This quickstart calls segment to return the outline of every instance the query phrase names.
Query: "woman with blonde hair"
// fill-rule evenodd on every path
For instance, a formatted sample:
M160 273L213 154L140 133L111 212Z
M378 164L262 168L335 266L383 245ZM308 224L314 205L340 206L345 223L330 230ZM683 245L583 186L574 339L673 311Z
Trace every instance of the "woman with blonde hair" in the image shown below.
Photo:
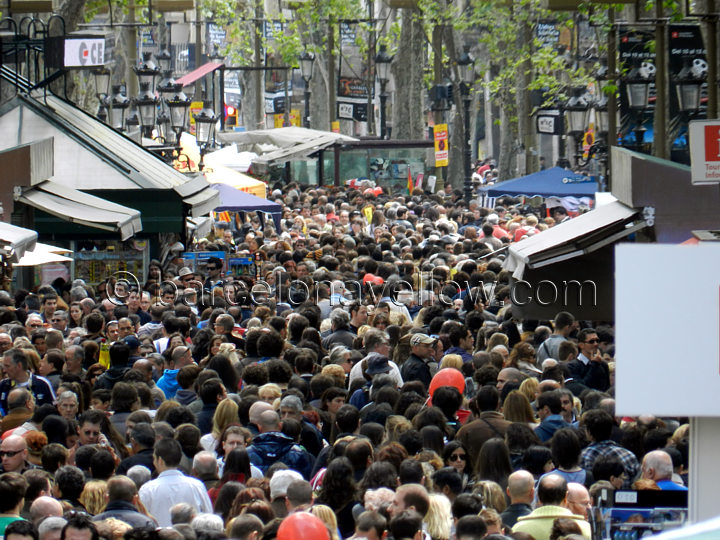
M273 383L267 383L259 387L258 392L258 396L260 400L273 405L276 399L280 398L282 393L281 388L277 384Z
M524 373L530 375L536 374L540 371L536 366L536 353L534 348L530 343L524 342L520 342L513 347L505 367L513 367L520 370Z
M450 368L454 368L460 371L462 370L463 361L461 356L457 354L447 354L442 358L441 363L439 369Z
M220 437L227 427L231 424L237 423L239 419L238 412L238 404L233 400L229 398L225 398L218 404L213 417L211 432L203 436L200 441L204 450L210 451L214 450Z
M524 394L528 401L532 403L536 398L538 392L539 386L539 382L537 378L533 377L528 377L520 384L519 391Z
M88 512L89 514L94 516L103 512L107 502L105 496L107 489L107 482L103 480L92 480L86 483L80 496L79 500Z
M508 347L509 340L508 336L500 332L496 332L491 335L487 341L486 352L491 352L493 348L498 345L502 345Z
M453 522L451 504L448 498L444 494L432 493L429 498L429 508L424 520L427 527L427 533L431 536L432 540L449 540L451 536L451 531Z
M331 508L325 505L315 505L311 507L310 512L321 520L326 525L331 540L340 540L336 515Z
M512 390L507 396L503 404L503 414L506 420L510 422L517 422L526 424L533 428L536 425L537 421L533 412L531 404L527 397L519 390Z
M502 487L496 482L488 480L481 480L476 483L473 489L473 493L481 495L486 508L491 508L501 514L507 508L507 502Z
M394 442L398 442L401 434L408 430L412 429L412 423L405 416L397 415L390 415L386 421L386 434L383 443Z

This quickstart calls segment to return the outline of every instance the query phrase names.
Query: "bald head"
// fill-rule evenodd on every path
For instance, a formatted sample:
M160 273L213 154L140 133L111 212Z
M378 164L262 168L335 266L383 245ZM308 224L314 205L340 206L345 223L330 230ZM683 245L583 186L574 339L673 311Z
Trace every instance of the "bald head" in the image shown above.
M643 478L657 482L664 480L671 480L673 472L673 467L671 458L669 454L661 450L650 451L643 459L642 468L642 474Z
M510 498L512 504L521 503L530 504L534 498L534 478L532 474L525 470L519 470L512 473L508 478L507 493Z
M144 358L138 360L134 363L132 367L137 370L141 372L145 376L148 381L152 378L153 365L151 361Z
M29 511L30 517L30 521L37 526L41 521L47 517L53 516L58 517L62 517L63 513L63 508L60 502L53 497L45 496L39 496L32 504Z
M499 373L497 379L497 386L498 390L502 390L503 387L506 383L511 382L521 383L525 378L523 374L519 369L511 367L507 367L502 369Z
M280 431L280 418L278 414L273 410L269 410L261 413L259 419L258 428L261 433L277 431Z
M567 484L567 490L566 507L574 514L582 516L587 520L590 503L590 495L587 489L581 484L572 482Z
M537 495L540 506L552 505L555 506L562 506L565 500L567 493L567 482L562 476L555 474L549 474L542 477L538 485Z
M250 406L249 413L249 418L250 422L254 424L259 425L260 421L260 417L262 413L268 411L272 411L273 409L272 405L264 401L257 401Z
M128 477L120 475L112 477L107 484L107 489L108 501L121 501L132 502L137 492L137 488L135 482Z

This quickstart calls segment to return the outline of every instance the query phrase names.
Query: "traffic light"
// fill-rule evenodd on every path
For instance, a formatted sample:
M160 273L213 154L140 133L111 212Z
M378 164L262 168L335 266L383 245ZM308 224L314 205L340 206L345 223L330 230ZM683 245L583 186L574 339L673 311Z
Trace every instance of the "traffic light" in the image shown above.
M231 105L225 105L225 125L231 127L238 125L238 108Z

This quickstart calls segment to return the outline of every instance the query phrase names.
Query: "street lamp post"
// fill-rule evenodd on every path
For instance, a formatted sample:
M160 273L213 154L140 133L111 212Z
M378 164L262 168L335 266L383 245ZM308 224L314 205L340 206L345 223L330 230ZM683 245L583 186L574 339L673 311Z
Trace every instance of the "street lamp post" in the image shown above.
M196 128L196 139L200 149L200 161L198 165L199 170L202 171L204 167L204 162L203 160L208 148L212 141L213 133L217 118L212 108L212 101L205 99L202 111L194 116Z
M581 154L582 137L588 124L589 108L589 104L584 96L585 88L574 88L573 95L568 101L564 107L565 118L567 122L568 133L572 138L576 145L576 161Z
M457 61L462 83L461 87L464 109L464 127L463 131L464 141L464 195L465 201L469 203L472 198L472 173L471 160L472 156L471 149L470 118L470 107L472 99L470 92L474 79L474 61L466 51Z
M188 112L191 101L182 91L183 87L182 84L175 83L174 86L174 95L170 98L167 101L172 129L175 131L177 144L180 144L181 135L184 130L186 125Z
M156 122L158 100L150 90L149 83L145 81L140 83L140 93L134 101L139 113L139 120L143 136L150 138L152 134L153 127Z
M389 80L390 70L391 64L393 57L387 54L385 45L381 45L378 53L375 58L375 63L376 75L380 84L380 135L381 139L387 139L386 107L387 99L386 86Z
M646 130L644 127L644 111L647 109L649 101L649 88L652 81L647 72L642 69L641 66L636 63L627 75L626 80L627 93L629 108L636 112L636 125L633 130L635 137L637 150L641 152L644 141L644 137Z
M110 126L117 130L122 130L125 126L125 116L127 108L130 106L130 101L121 91L121 85L113 85L112 90L113 95L110 102L111 106L110 115Z
M303 122L304 128L310 128L310 80L312 79L314 62L315 58L313 54L305 50L299 58L301 75L305 83L304 100L305 98L305 109Z

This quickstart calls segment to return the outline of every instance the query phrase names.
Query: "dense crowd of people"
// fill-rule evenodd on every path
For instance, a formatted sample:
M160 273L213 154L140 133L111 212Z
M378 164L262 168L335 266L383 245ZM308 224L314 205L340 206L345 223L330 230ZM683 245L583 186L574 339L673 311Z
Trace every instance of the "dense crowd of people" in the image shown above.
M562 311L552 321L518 320L512 311L510 275L502 266L507 246L569 219L561 206L550 217L516 199L502 198L493 210L463 201L461 193L448 188L439 193L392 196L362 189L301 187L291 184L270 194L285 207L279 226L256 215L236 215L187 249L249 256L255 265L229 268L225 257L212 256L197 266L181 257L186 246L170 245L165 261L152 260L146 276L91 284L58 280L29 291L0 292L1 410L0 532L9 540L221 540L407 539L590 539L603 516L596 512L598 498L617 489L687 490L688 423L673 419L616 417L614 410L614 348L612 323L580 321Z

